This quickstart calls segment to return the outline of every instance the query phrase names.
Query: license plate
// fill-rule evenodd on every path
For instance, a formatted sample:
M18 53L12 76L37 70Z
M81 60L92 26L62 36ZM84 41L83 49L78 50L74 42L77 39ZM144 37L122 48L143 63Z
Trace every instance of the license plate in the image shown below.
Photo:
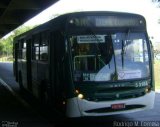
M121 103L122 104L115 104L111 105L111 108L116 110L120 109L124 109L125 108L125 104Z

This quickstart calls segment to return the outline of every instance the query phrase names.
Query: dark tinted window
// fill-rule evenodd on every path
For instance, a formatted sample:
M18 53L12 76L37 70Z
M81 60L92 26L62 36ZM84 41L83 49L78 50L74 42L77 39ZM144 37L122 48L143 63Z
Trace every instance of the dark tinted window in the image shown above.
M39 60L39 50L40 38L40 34L37 34L33 36L32 49L32 59L35 60Z
M41 38L40 49L40 60L45 61L49 60L48 59L48 32L46 32L48 31L44 32L41 34Z

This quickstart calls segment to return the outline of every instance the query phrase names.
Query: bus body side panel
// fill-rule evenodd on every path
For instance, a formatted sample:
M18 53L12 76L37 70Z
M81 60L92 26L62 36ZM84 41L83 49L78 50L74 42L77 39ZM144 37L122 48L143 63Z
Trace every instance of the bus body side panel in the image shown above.
M21 60L19 57L17 61L17 66L18 78L18 80L19 84L22 80L21 75L22 77L22 73L21 70L22 69L21 65L22 67ZM19 53L18 54L19 56Z
M28 84L27 79L27 61L24 59L22 59L21 62L21 69L22 83L24 88L27 89L28 88L27 85Z
M50 58L49 65L50 63L49 69L50 70L49 73L50 78L49 76L50 80L50 90L49 90L51 94L50 93L51 97L51 101L53 101L51 103L54 108L56 102L55 99L56 94L55 93L55 50L54 46L55 48L54 39L53 32L50 32L50 36L49 47L49 60Z
M38 98L39 94L38 89L39 91L37 79L37 76L38 72L37 74L38 70L37 67L38 69L37 61L36 60L32 60L31 65L32 81L32 90L34 95Z
M38 61L37 66L37 81L38 85L37 83L38 86L37 86L39 89L39 93L38 97L41 99L44 99L42 98L47 99L48 99L48 95L47 90L49 83L49 66L48 62L42 62Z
M18 43L14 42L13 50L14 54L14 58L13 67L13 71L16 81L18 81Z

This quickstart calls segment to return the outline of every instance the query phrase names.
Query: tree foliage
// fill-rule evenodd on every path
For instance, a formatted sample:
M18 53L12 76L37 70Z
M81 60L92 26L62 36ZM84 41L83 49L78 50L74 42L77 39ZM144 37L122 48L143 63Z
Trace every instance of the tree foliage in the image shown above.
M13 41L14 37L15 37L31 29L35 27L36 26L22 26L13 31L11 35L9 37L0 39L0 57L8 56L12 56L13 50Z
M14 37L19 35L29 30L34 28L35 27L37 26L20 26L19 28L13 31L13 33Z

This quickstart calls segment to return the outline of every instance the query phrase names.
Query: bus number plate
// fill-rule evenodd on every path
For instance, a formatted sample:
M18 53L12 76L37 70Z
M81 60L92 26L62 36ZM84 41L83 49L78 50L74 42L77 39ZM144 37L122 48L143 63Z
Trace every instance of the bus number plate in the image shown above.
M125 108L125 104L121 103L122 104L115 104L111 105L111 108L116 110L120 109L124 109Z

